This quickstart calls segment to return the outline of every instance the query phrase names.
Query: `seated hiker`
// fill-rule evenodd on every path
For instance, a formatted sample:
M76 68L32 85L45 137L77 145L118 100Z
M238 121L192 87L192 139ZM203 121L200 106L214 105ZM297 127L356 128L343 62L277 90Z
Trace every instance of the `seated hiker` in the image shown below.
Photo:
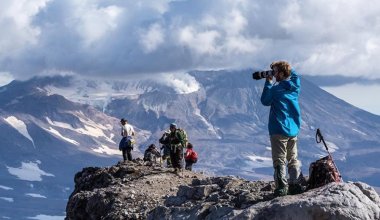
M187 149L185 155L185 163L186 161L185 169L191 171L192 171L192 165L197 162L198 157L197 153L193 150L193 145L190 143L187 144Z
M169 168L172 167L170 156L170 150L169 137L170 131L165 131L161 138L159 139L159 143L162 144L161 150L163 150L162 159L164 161L166 160L168 169Z
M154 144L151 144L145 151L144 155L144 159L142 160L150 162L156 162L156 158L160 158L161 157L160 152L159 152Z

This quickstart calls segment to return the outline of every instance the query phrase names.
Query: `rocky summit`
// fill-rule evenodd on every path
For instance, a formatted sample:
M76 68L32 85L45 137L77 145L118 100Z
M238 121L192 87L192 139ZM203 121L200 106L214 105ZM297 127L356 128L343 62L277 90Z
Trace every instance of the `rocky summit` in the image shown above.
M319 188L310 190L298 195L290 195L277 198L273 196L274 183L267 181L249 181L232 176L220 177L207 176L201 173L186 171L174 174L171 169L161 167L159 163L147 163L138 159L130 162L120 162L116 165L104 168L92 167L85 168L74 176L75 188L69 199L66 209L66 219L182 219L260 219L315 220L380 219L380 198L374 189L368 185L360 182L332 183Z

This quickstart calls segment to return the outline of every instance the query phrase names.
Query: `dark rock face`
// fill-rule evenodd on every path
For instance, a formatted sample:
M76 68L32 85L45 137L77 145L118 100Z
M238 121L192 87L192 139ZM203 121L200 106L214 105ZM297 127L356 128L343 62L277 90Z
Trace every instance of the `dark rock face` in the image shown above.
M69 199L66 209L66 219L138 219L145 219L149 212L156 207L164 204L166 198L176 194L179 186L191 184L194 179L203 178L203 175L186 171L179 175L172 173L170 169L160 167L159 164L145 164L142 160L138 159L133 161L124 163L119 163L114 166L103 168L91 167L85 168L74 176L75 188Z
M231 176L223 177L207 177L201 174L185 171L179 174L174 174L169 169L154 165L150 166L146 165L140 160L126 163L120 163L114 166L106 168L85 168L74 177L76 186L68 202L66 210L68 219L218 219L257 219L264 220L268 219L313 220L323 220L334 219L339 220L358 219L380 219L380 198L374 189L363 183L353 183L329 184L323 187L311 190L302 194L275 198L273 194L274 182L258 181L253 182Z

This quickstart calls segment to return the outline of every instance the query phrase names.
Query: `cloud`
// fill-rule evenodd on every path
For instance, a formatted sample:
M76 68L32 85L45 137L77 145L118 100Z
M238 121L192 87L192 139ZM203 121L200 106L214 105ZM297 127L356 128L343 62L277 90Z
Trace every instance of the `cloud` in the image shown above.
M14 79L12 75L8 72L0 72L0 86L1 86L5 85L9 83Z
M120 75L187 71L197 69L243 68L253 67L266 69L273 60L289 60L301 73L318 75L337 74L380 78L380 67L377 63L380 56L380 4L375 0L362 1L358 0L343 1L309 0L266 0L253 1L245 0L211 0L207 1L195 0L149 0L145 1L119 0L90 0L78 1L74 0L60 1L49 0L17 1L5 0L0 2L0 27L4 33L0 38L0 72L9 72L17 78L38 74L61 71L78 73L87 76L99 76L116 77Z
M140 37L140 44L142 45L144 52L148 53L152 52L158 48L164 41L164 35L162 27L158 24L153 24L146 30L141 30Z
M186 94L198 91L200 89L200 85L199 84L194 77L186 73L167 73L163 74L159 74L158 77L155 77L155 81L168 86L174 89L177 93L182 94Z
M5 0L0 2L0 25L2 32L0 36L0 59L4 59L8 57L16 56L18 52L21 51L27 47L35 45L38 41L38 38L41 32L40 27L32 25L32 20L38 13L42 8L46 7L46 4L51 0L37 0L31 1L23 0L19 1Z

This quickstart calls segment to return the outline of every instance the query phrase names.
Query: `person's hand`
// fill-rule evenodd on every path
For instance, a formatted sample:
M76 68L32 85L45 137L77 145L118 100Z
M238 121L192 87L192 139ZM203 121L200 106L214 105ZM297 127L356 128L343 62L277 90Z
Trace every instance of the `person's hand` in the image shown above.
M266 77L266 81L271 82L271 84L273 80L273 76L269 75L271 76Z

